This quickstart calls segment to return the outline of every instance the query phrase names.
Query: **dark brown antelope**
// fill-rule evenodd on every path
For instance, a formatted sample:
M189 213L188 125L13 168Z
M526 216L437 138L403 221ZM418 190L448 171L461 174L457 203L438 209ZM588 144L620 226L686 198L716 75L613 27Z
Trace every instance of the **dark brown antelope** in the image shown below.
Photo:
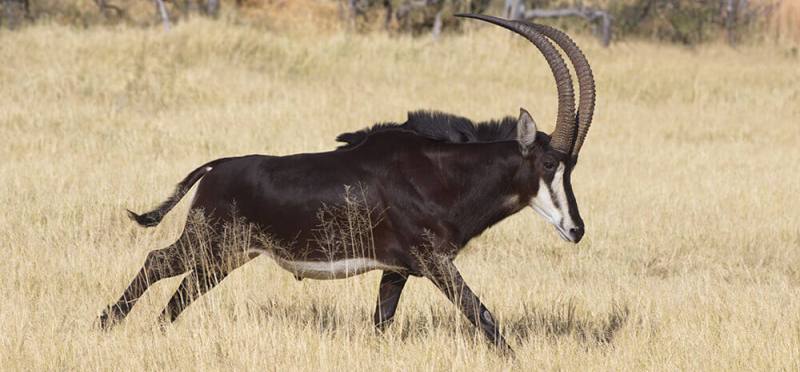
M452 115L424 112L411 113L405 124L383 124L358 132L342 134L337 140L347 143L334 151L278 157L257 155L219 159L201 165L180 182L172 196L151 212L140 215L130 212L130 216L142 226L156 226L195 183L199 182L184 232L173 245L149 253L143 266L118 301L108 307L98 319L103 329L124 318L150 285L162 279L188 273L160 316L164 322L173 322L187 306L216 285L232 271L260 254L269 256L298 278L329 279L348 277L372 270L383 270L373 324L381 331L391 323L408 276L428 277L493 344L510 351L489 311L465 282L452 261L463 247L487 228L529 206L549 221L564 240L579 243L585 231L573 193L570 178L591 121L595 97L593 76L585 56L566 34L546 26L476 15L462 15L499 25L527 38L541 51L554 75L558 94L558 113L553 134L539 133L532 117L521 108L519 117L478 124ZM572 83L567 65L548 38L560 46L574 65L580 88L580 101L577 114Z

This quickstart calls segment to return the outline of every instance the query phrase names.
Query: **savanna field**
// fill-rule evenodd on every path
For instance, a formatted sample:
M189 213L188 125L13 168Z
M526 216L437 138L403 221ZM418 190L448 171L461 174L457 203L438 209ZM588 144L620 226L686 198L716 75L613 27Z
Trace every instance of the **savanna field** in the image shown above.
M285 154L333 150L336 135L383 121L403 122L409 109L441 110L481 120L516 114L522 105L533 114L542 130L551 131L556 111L555 84L543 57L526 41L498 28L476 27L438 39L339 32L324 35L266 30L232 22L191 20L166 33L159 28L99 27L88 30L56 25L39 25L0 34L0 243L0 369L7 370L416 370L799 370L800 361L800 58L792 47L773 43L729 47L712 43L696 49L627 39L604 49L589 35L576 37L593 66L599 91L595 119L572 180L588 233L578 246L562 241L550 225L528 208L472 241L455 262L472 288L493 312L517 355L513 360L500 356L429 281L415 277L406 286L394 326L377 336L371 324L380 272L337 281L298 280L264 256L236 271L162 332L156 319L181 278L164 280L147 292L125 322L107 333L96 329L96 315L122 293L150 250L172 244L183 226L191 194L155 229L142 229L126 218L125 208L144 212L162 201L190 170L214 158L250 153Z

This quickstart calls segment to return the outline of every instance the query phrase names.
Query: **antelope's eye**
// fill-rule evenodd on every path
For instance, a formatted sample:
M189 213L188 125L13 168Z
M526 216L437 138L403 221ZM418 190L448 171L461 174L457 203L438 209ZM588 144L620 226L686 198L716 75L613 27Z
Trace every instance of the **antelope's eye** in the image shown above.
M544 169L548 171L554 171L556 167L556 162L552 159L545 159L543 163Z

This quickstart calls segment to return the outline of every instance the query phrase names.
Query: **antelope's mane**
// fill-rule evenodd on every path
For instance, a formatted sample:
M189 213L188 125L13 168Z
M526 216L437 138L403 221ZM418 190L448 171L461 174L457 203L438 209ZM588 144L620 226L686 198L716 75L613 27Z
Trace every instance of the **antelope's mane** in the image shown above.
M376 124L358 131L342 133L336 137L337 142L343 142L336 150L350 149L362 143L371 135L375 133L392 131L405 132L411 132L424 137L450 143L491 142L516 140L516 131L517 119L509 116L499 120L493 120L475 123L469 119L455 115L433 111L415 111L408 113L408 118L406 122L401 124L392 122Z

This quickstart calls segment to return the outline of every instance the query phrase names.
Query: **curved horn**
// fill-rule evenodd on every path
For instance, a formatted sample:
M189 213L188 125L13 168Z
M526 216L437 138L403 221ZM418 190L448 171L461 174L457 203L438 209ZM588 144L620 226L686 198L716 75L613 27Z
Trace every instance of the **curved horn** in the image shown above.
M595 82L591 68L588 61L580 49L576 44L568 35L561 31L552 27L544 25L525 22L519 22L529 26L553 40L567 55L575 69L579 86L578 123L576 140L571 153L576 159L587 134L592 121L595 104L596 95Z
M566 154L570 154L575 139L576 129L574 124L575 102L572 80L567 66L559 53L546 37L529 25L486 15L466 14L457 14L455 16L476 19L497 25L505 28L523 36L534 44L544 56L556 80L558 95L558 111L555 128L551 136L551 147Z

